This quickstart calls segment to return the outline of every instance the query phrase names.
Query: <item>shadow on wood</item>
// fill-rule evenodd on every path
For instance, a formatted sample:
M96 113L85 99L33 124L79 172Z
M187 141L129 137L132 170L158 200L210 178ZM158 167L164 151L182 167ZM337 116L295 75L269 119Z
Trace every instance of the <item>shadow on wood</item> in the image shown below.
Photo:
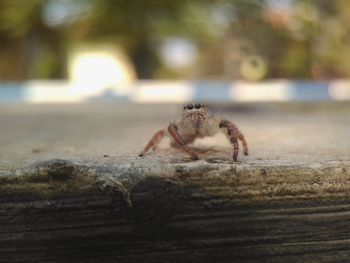
M0 262L34 261L39 262L57 261L62 262L82 261L87 262L103 261L134 262L313 262L345 262L350 256L350 200L322 200L299 202L272 202L262 205L239 205L226 198L210 194L197 186L184 186L177 182L158 177L148 177L135 184L130 193L130 204L125 200L125 196L122 192L105 193L96 187L87 192L74 193L48 198L37 196L18 198L17 193L0 195Z

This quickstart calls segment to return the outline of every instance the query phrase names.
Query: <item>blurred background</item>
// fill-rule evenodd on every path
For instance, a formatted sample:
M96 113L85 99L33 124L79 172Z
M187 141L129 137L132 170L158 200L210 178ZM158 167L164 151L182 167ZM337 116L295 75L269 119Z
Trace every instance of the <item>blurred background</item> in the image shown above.
M350 120L350 0L0 0L0 160L69 157L103 158L129 155L134 159L156 131L167 127L168 123L180 119L182 106L194 101L205 103L215 116L234 121L247 137L252 154L247 160L287 159L304 161L310 158L340 160L349 157L350 141L343 139L348 137ZM205 141L204 145L225 146L224 158L230 156L231 146L223 135L216 140Z
M21 101L37 103L58 102L74 102L90 100L130 100L138 102L180 102L193 100L216 101L277 101L300 100L350 100L349 78L350 72L350 1L344 0L131 0L0 0L0 102Z

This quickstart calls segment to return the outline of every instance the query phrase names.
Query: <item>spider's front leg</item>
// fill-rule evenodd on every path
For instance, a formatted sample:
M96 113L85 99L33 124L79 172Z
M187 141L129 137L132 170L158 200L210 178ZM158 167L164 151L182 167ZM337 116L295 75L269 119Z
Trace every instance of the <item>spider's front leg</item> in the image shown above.
M186 142L181 136L178 132L178 128L176 124L174 123L170 123L170 124L168 127L168 131L180 148L182 150L190 155L193 160L197 160L199 159L196 153L194 153L192 149L188 146Z
M161 140L164 136L165 135L165 131L163 130L159 130L158 132L154 134L152 138L149 142L145 147L143 151L139 154L140 157L144 156L150 148L156 149L155 148L156 146Z
M237 159L239 147L237 137L242 142L244 154L247 155L248 155L248 146L243 134L242 133L237 127L237 126L233 124L233 123L227 120L221 120L219 124L219 127L222 128L226 128L227 130L227 134L233 147L233 160L236 161L237 161Z

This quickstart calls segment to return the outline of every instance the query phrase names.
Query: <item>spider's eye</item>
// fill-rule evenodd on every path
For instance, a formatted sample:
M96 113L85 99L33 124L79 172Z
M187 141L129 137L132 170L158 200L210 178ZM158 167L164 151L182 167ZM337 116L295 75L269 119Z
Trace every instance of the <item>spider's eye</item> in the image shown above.
M187 109L192 110L193 109L193 105L192 104L188 104L190 105L187 105Z
M198 109L202 108L201 107L201 105L197 103L196 105L195 103L195 108Z

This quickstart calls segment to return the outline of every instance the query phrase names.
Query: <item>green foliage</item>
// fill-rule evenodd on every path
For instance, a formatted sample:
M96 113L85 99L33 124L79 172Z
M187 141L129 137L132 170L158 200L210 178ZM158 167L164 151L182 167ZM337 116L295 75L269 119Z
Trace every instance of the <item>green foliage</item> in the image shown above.
M41 15L42 5L44 4L44 0L2 0L0 3L0 29L6 31L10 37L20 36L25 34L36 26L36 25L41 24Z
M240 67L242 62L254 56L266 61L267 71L265 78L329 78L350 77L350 28L350 0L294 0L288 12L279 17L274 12L270 12L265 0L95 0L0 0L0 79L51 78L65 77L65 59L67 47L81 43L92 42L109 42L118 43L132 60L139 78L182 78L186 77L235 79L242 77ZM173 69L164 64L159 56L159 48L166 37L181 37L192 41L196 46L200 55L196 63L191 68ZM67 21L50 26L44 19L45 10L55 2L74 4L77 9Z

